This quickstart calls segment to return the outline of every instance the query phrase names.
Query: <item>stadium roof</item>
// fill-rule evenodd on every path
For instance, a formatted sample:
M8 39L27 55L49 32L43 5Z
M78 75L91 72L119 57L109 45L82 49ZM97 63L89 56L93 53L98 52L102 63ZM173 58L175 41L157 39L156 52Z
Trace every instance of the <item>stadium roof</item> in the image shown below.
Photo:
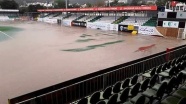
M19 10L13 9L0 9L0 12L19 12Z
M77 8L61 9L39 9L38 12L97 12L112 11L155 11L157 10L157 6L124 6L120 7L102 7L86 8Z
M171 0L174 1L185 2L186 2L186 0Z

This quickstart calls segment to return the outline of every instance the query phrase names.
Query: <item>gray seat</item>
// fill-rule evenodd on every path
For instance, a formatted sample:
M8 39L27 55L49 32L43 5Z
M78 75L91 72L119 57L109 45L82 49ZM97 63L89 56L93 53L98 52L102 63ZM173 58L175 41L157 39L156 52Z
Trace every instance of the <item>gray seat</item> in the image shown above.
M178 103L180 99L176 97L172 96L168 96L168 97L161 101L161 104L178 104ZM185 104L186 104L186 103L185 102Z
M77 104L88 104L88 99L86 98L81 98L83 99L79 100Z
M145 96L142 96L142 95L136 100L137 101L133 103L130 101L123 103L125 104L145 104Z
M94 93L93 93L91 97L90 98L90 103L92 104L96 104L100 99L100 92L98 91Z
M100 101L97 103L95 104L105 104L107 103L103 100L104 101Z
M127 78L123 81L122 87L123 89L127 87L129 87L130 80L131 79Z
M130 86L132 86L136 84L138 80L138 75L137 74L133 76L129 85Z
M149 89L143 92L142 95L143 95L149 98L151 103L156 99L160 102L160 101L162 98L164 94L166 87L167 87L167 83L165 82L163 82L157 91L152 89Z
M156 68L155 67L150 70L150 71L143 74L142 75L143 77L150 78L154 75L155 75L156 71Z
M186 104L186 97L185 97L181 99L180 99L178 103L176 104Z
M103 100L108 104L117 104L117 102L118 94L114 94L107 100Z
M117 103L122 103L128 100L129 96L129 94L130 88L128 87L124 89L120 95L118 95Z
M148 87L150 80L149 78L148 78L144 80L141 85L139 92L141 92L145 91Z
M105 99L109 99L109 98L112 94L111 95L112 91L112 87L110 86L106 88L101 94L100 99L103 99L101 100Z
M180 90L175 91L172 95L176 97L182 99L180 98L186 97L186 91L184 90L178 89Z
M120 90L121 86L121 82L116 82L116 83L113 87L113 91L112 89L113 93L119 93L121 89Z

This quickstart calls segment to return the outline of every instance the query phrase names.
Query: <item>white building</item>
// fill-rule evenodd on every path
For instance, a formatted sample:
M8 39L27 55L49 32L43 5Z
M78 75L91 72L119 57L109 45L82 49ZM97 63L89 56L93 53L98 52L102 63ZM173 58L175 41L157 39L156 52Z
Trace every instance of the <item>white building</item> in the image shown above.
M19 6L22 7L28 7L30 5L38 5L38 4L42 6L48 7L52 7L53 5L53 3L52 2L46 3L39 2L35 2L33 3L27 3L24 5Z
M128 3L128 0L119 0L118 3Z
M186 11L186 4L181 2L179 2L176 4L175 11ZM167 2L167 5L166 3L167 6L165 6L166 11L173 11L174 8L171 6L171 2Z

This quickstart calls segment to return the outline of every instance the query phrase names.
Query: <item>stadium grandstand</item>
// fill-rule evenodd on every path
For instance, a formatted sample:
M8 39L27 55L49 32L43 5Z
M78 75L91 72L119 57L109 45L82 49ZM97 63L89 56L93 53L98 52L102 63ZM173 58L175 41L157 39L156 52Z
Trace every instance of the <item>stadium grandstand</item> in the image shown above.
M17 19L19 15L19 10L5 9L0 9L0 21L5 21Z
M102 31L104 35L112 36L106 32L126 33L124 38L130 40L118 47L128 62L119 61L123 63L101 69L98 68L96 71L85 70L89 73L81 76L76 76L57 84L56 83L50 86L43 88L17 96L8 99L8 104L186 104L186 46L185 42L186 36L186 14L183 4L168 4L170 8L159 8L156 6L133 6L111 7L78 8L60 9L41 9L37 11L41 13L38 18L38 22L44 22L44 24L56 24L57 27L62 27L65 32L69 25L70 29L79 29L84 32L85 28L90 29L97 29ZM17 11L6 12L9 10L0 10L0 21L10 20L19 16ZM101 44L88 46L82 49L69 49L64 51L73 51L80 52L83 50L95 49L97 47L104 47L109 44L113 44L115 42L109 42ZM55 48L60 45L43 43L42 46L44 46ZM86 39L89 37L93 40L91 35L83 33L80 37ZM105 52L98 57L104 56L109 57L105 53L109 51L101 50L101 52ZM82 61L81 65L85 63L78 56L78 61ZM67 59L73 53L69 54L65 54ZM99 41L104 41L105 37L101 37ZM53 25L49 25L46 29L50 29ZM91 55L82 52L82 55ZM77 72L68 69L67 70L75 73ZM115 47L111 47L116 53ZM163 43L157 47L159 42ZM119 34L116 38L121 38ZM136 50L139 45L143 45L140 47ZM121 43L122 40L116 41ZM73 45L72 42L67 44ZM63 72L68 76L67 72ZM148 53L148 56L143 54ZM120 55L116 58L122 57ZM100 34L96 34L97 37ZM55 36L58 38L61 36ZM83 69L89 69L87 67ZM83 42L79 45L80 47ZM68 26L64 28L63 26ZM68 34L69 37L72 37Z
M41 11L43 10L38 10L43 14L38 19L38 21L41 21L49 23L57 23L57 21L61 21L60 23L63 25L71 26L72 25L71 22L77 22L81 24L81 21L83 25L86 22L88 28L89 24L97 24L102 23L103 25L114 24L131 25L140 26L145 25L156 26L156 19L158 18L154 18L157 16L157 7L155 6L129 6L127 7L119 7L101 8L84 8L80 9L76 8L70 9L65 10L59 9L52 10L52 9ZM63 12L57 17L59 18L55 18L51 15L56 12L56 13ZM65 14L65 12L71 12L67 15L61 15L64 14ZM48 11L48 15L44 16L43 15L45 15ZM96 27L94 28L98 28L100 27ZM135 11L137 12L132 12ZM107 28L109 27L104 27Z

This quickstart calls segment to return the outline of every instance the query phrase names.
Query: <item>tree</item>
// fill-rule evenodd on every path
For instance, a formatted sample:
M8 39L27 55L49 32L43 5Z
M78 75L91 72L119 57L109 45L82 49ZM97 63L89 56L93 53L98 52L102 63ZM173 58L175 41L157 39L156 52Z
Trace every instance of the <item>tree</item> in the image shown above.
M165 6L165 4L170 0L157 0L156 3L157 6Z
M25 14L23 13L28 12L28 7L20 7L19 9L19 13L21 14Z
M136 6L140 5L138 0L132 0L131 4L129 5Z
M141 5L146 5L148 3L144 0L142 0L140 4Z
M92 4L90 3L85 4L88 6L86 6L87 8L92 7Z
M40 5L41 4L36 4L38 5L29 5L28 8L28 12L37 12L38 9L45 9L45 7Z
M54 8L66 8L66 2L63 0L55 0L54 4Z
M3 9L18 9L19 5L13 0L3 0L1 1L0 2L0 7Z
M105 5L105 4L104 0L100 0L96 2L95 6L98 7L104 7Z
M156 5L154 3L150 2L149 2L145 5L151 6L152 5Z
M118 5L118 1L120 0L115 0L109 4L111 5L109 6L117 6Z
M129 6L129 4L127 3L118 3L117 6Z

